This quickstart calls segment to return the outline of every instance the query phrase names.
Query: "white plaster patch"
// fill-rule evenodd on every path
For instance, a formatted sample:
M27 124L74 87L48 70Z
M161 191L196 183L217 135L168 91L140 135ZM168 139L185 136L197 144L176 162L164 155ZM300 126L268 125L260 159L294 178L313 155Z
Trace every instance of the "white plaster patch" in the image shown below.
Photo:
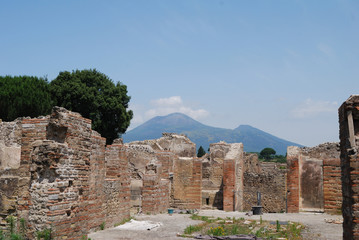
M9 147L5 146L4 142L0 142L0 169L18 169L20 166L21 148L20 146L16 147L18 146Z
M149 230L153 231L158 229L159 227L163 225L163 224L159 222L143 221L137 221L133 219L131 219L130 222L128 222L115 228L115 229L132 230Z

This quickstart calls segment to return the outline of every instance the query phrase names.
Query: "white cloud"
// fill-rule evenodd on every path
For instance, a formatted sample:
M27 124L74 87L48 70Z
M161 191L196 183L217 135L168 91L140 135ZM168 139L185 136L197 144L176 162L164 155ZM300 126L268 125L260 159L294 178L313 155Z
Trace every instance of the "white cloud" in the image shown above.
M326 55L327 57L331 57L335 55L334 54L333 50L330 46L326 44L320 43L319 45L318 43L318 47L317 45L319 51Z
M152 108L145 112L145 118L148 119L152 118L156 116L160 116L167 115L171 113L178 112L185 114L197 120L208 116L209 114L208 110L202 109L194 109L190 106L186 106L182 100L183 99L179 96L171 96L173 97L166 98L162 98L150 101L154 108Z
M166 107L182 105L183 104L182 100L180 96L171 96L173 97L165 98L161 98L156 100L152 100L151 102L153 106L154 105L158 107Z
M313 101L311 98L307 99L301 104L296 107L290 112L292 117L297 118L308 118L316 116L325 113L336 113L338 108L338 104L337 102L323 101Z

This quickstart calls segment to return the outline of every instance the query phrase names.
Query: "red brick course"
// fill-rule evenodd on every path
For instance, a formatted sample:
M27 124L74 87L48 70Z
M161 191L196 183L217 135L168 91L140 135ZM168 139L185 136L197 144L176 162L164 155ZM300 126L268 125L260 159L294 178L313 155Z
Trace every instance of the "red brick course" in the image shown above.
M287 212L290 213L295 213L299 212L299 160L297 155L292 156L288 154L287 159L287 208Z

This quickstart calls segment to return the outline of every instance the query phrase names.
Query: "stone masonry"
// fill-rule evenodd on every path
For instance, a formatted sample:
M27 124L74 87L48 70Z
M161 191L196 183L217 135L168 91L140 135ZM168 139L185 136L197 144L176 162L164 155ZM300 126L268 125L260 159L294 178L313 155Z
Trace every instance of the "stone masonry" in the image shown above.
M202 203L204 207L215 208L222 209L226 211L234 211L243 210L243 171L244 167L243 154L243 145L239 143L230 144L223 142L215 143L210 145L210 153L202 158L202 166L203 170L202 181Z
M341 169L342 191L343 202L342 211L344 220L343 225L343 239L359 239L359 157L358 153L359 147L359 95L352 95L343 103L339 109L340 143L341 159Z
M337 144L325 144L312 148L288 147L287 171L283 165L272 163L259 163L257 154L247 154L243 152L243 144L219 142L210 145L210 153L201 158L196 158L196 145L184 135L165 132L161 138L124 144L121 139L116 139L112 145L106 146L106 140L91 128L91 121L78 114L56 106L50 116L34 118L20 118L12 122L0 122L0 227L4 227L6 217L12 215L26 220L28 227L28 237L33 238L37 231L47 228L52 229L54 239L80 239L101 226L110 227L139 212L155 214L165 212L169 207L184 209L198 209L205 207L222 209L226 211L247 211L256 204L256 195L258 190L262 195L262 204L265 212L284 212L287 196L287 212L297 212L305 210L323 210L334 214L340 210L341 196L339 154ZM356 160L355 136L359 119L359 107L344 107L341 111L341 135L343 139L342 156L343 181L350 184L354 181L352 169ZM352 204L355 199L355 184L348 186L343 184L345 226L356 235L355 208ZM349 108L352 113L353 124L348 124L350 119ZM344 104L353 104L354 99Z
M244 180L244 211L250 211L252 207L257 205L257 192L261 192L261 204L263 208L263 212L272 212L277 213L286 211L286 165L278 163L270 162L259 162L257 154L246 153L244 159L245 159Z
M163 133L162 137L158 139L141 141L136 141L126 144L128 147L128 157L130 165L132 213L140 212L147 213L160 213L166 211L169 206L174 208L189 209L197 209L201 207L201 192L202 186L201 182L202 170L201 162L195 156L197 146L184 135L169 133ZM149 168L154 170L148 171Z
M287 212L312 211L323 211L328 213L337 214L341 212L342 192L339 159L340 155L338 143L325 143L312 148L288 147L287 156L287 167L288 171L287 176Z
M51 227L54 238L80 239L90 231L97 230L102 223L111 226L129 217L129 198L130 194L127 157L123 154L125 147L120 144L106 147L104 138L91 129L91 121L65 109L55 107L51 116L32 119L27 118L19 119L11 123L0 123L0 143L8 146L2 148L1 158L0 179L4 184L0 184L0 209L2 224L8 215L14 215L19 218L24 218L28 226L28 237L33 238L36 232ZM13 140L5 140L9 137Z

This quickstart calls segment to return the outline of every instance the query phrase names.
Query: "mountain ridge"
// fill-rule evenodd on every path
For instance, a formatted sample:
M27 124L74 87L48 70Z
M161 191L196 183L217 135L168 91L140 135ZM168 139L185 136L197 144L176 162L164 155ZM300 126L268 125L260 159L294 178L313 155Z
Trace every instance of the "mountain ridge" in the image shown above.
M206 151L209 147L209 144L223 141L230 143L243 142L245 152L259 152L266 147L271 147L279 154L284 155L288 146L298 146L302 147L302 145L282 139L271 134L251 126L252 125L240 125L234 129L230 129L214 127L203 124L182 113L172 113L165 116L157 116L147 121L141 125L127 132L122 136L125 142L140 141L160 138L163 132L170 132L187 135L192 142L196 143L196 147L202 146Z

